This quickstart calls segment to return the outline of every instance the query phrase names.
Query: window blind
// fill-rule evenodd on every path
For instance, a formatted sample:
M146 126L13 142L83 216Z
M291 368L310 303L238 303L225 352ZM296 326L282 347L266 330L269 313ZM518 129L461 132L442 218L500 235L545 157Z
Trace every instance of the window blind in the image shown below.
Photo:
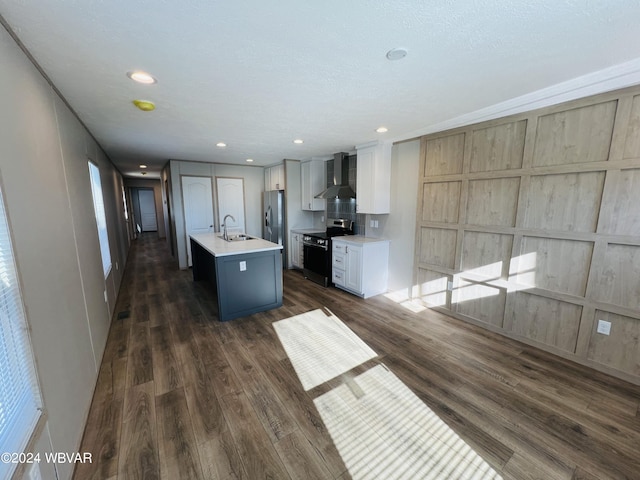
M99 170L98 166L91 162L88 162L90 173L91 184L94 206L96 220L104 274L106 278L111 268L111 260L108 235L105 210Z
M10 235L2 193L0 189L0 453L22 453L40 416L40 399L24 308L16 270ZM9 478L17 464L9 462L0 462L0 479Z

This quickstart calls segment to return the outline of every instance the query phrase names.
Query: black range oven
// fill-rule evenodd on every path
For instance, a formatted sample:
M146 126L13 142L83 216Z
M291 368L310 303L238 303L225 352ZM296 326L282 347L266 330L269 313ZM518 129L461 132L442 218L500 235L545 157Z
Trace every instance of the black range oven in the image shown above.
M328 219L327 224L327 230L323 232L308 233L303 236L303 273L306 278L326 287L331 283L332 270L331 251L331 237L338 236L349 235L353 235L353 222L342 219Z

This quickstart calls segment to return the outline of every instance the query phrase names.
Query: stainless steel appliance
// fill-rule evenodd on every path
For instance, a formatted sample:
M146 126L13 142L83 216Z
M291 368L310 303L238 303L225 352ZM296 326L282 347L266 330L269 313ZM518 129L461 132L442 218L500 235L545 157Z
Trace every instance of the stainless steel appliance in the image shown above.
M283 267L287 267L285 261L287 257L286 248L285 236L284 195L284 191L277 190L263 192L263 219L262 238L271 242L283 245L282 254Z
M335 236L351 235L354 233L353 228L353 222L343 219L327 219L327 230L303 235L303 275L308 279L326 287L331 284L331 271L332 267L331 250L331 238Z

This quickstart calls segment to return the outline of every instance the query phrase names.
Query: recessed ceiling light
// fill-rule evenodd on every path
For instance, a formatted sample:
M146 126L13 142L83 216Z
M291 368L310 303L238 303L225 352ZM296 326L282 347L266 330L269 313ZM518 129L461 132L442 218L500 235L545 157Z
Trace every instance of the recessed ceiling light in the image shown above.
M138 166L140 167L139 168L143 169L147 168L147 165L142 164Z
M139 83L148 85L157 83L157 79L151 75L145 72L141 71L131 71L127 72L127 76L131 79Z
M247 161L245 162L250 162L250 163L254 161L253 159L249 158L245 160Z
M388 129L386 127L382 126L380 128L379 126L376 130L377 133L384 133L388 131Z
M292 142L295 144L303 144L303 140L301 139L296 139Z
M226 143L222 142L219 142L215 145L218 147L219 147L223 148L227 146Z
M402 59L407 56L408 51L404 48L399 47L390 50L387 52L386 57L389 60L393 61Z
M133 100L132 103L138 108L143 111L152 111L155 109L155 105L153 102L144 100Z

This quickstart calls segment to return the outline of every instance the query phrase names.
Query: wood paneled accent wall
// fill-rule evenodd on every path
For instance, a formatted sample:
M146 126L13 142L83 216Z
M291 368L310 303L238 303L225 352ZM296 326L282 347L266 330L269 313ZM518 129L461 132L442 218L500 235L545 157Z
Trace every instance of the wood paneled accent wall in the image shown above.
M518 115L424 136L421 145L421 166L416 239L415 279L422 301L452 315L640 384L640 87L633 87ZM607 336L596 332L598 320L611 321L611 334Z

